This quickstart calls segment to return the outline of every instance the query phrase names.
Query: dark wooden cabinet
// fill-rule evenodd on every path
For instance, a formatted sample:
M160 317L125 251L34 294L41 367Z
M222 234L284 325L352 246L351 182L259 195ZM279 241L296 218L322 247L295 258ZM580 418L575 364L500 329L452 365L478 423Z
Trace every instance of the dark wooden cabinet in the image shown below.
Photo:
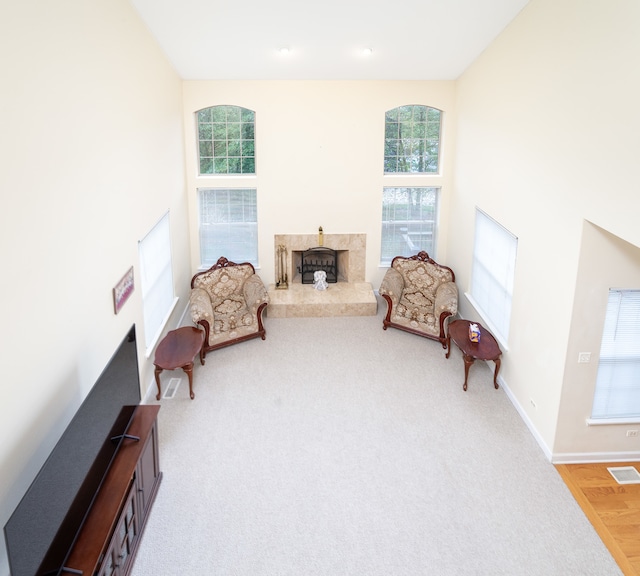
M127 576L130 572L146 521L162 477L159 462L157 423L158 406L138 406L121 447L114 460L65 566L74 572L78 571L87 576Z
M154 425L154 433L148 437L136 469L137 491L139 508L143 517L146 518L151 504L157 488L157 481L160 471L158 452L157 430Z
M100 570L97 576L120 576L128 573L133 557L140 533L138 523L138 517L139 507L136 503L137 495L137 489L134 483L131 488L126 500L125 507L121 514L115 531L108 548L101 563Z

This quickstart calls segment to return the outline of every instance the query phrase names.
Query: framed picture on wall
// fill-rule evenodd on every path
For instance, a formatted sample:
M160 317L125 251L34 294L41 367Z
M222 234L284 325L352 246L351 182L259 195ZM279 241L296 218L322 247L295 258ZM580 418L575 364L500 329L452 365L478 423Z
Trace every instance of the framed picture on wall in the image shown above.
M113 293L114 313L117 314L123 306L133 291L134 289L134 280L133 265L126 273L113 289Z

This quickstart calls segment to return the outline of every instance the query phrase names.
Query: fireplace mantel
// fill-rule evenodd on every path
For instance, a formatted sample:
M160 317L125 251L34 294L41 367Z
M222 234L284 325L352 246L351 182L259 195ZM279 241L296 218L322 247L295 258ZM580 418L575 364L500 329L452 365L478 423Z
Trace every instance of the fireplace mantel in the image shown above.
M356 316L377 314L377 301L370 283L365 282L366 252L366 234L323 234L322 244L317 234L279 234L274 236L274 262L278 262L284 252L283 270L287 278L287 289L277 289L275 284L269 286L270 303L267 309L267 316L280 317ZM319 291L309 284L302 284L298 268L301 252L320 245L337 251L338 269L338 282L330 285L326 291Z

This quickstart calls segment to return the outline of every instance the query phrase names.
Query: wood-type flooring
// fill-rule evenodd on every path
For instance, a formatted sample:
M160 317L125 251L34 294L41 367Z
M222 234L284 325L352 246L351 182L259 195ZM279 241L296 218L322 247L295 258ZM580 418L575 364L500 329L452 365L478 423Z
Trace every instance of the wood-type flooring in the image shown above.
M611 463L569 464L556 465L556 468L604 543L620 567L625 576L640 576L640 484L618 484L609 471L607 467L633 466L640 472L640 462Z

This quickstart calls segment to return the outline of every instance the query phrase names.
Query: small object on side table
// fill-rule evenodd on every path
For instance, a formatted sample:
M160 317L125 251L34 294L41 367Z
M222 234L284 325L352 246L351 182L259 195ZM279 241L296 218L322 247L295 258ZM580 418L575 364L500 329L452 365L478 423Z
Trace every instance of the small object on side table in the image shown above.
M193 327L183 327L169 332L161 342L156 350L154 362L155 367L155 376L158 392L156 399L160 400L161 394L160 373L164 370L174 370L180 367L188 375L190 398L194 398L192 383L193 377L192 373L196 355L200 355L200 363L204 365L203 345L205 336L203 330Z
M475 323L470 323L469 326L469 339L471 342L478 343L480 340L481 335L479 326Z
M498 344L492 334L478 324L465 320L455 320L449 324L448 329L446 359L450 356L452 339L462 353L465 367L465 378L462 390L467 391L467 385L469 369L476 359L485 360L483 361L491 360L495 362L494 381L495 390L499 388L497 378L501 362L500 357L502 353ZM477 337L477 341L471 339ZM475 329L471 328L475 325Z

